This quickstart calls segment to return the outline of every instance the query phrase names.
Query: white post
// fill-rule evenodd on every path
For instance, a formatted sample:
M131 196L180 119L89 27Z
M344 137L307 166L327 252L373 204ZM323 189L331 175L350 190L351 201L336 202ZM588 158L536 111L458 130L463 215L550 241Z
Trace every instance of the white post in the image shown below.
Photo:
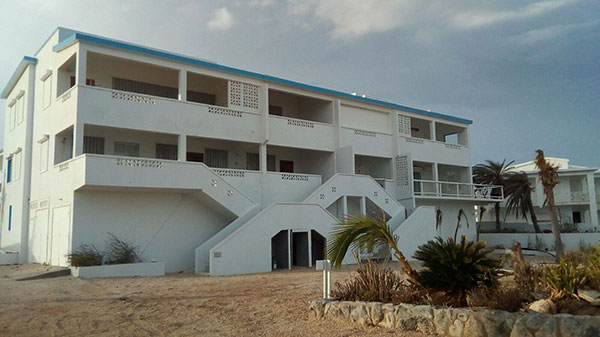
M311 234L311 230L308 230L307 237L308 235L308 257L309 267L312 267L312 245Z
M366 215L366 197L364 196L362 196L360 200L360 211L362 215Z
M182 101L187 101L187 71L183 69L179 71L179 77L178 88L179 92L178 99Z
M437 141L436 134L435 122L431 120L430 125L431 140L436 141Z
M330 291L331 285L330 287L331 279L330 273L331 269L331 264L330 260L317 260L316 263L316 269L319 270L323 270L323 298L326 299L330 298Z
M187 137L186 135L180 134L178 140L178 161L186 161L187 159Z
M76 58L76 85L84 85L86 84L87 62L87 52L85 48L80 47L78 51L78 54Z
M348 215L348 210L347 197L345 194L342 198L342 217L344 217Z
M596 227L599 226L598 211L598 205L596 195L594 180L594 173L588 173L586 178L587 182L587 185L590 214L591 225Z
M432 168L432 173L434 182L435 180L434 187L434 192L436 196L440 196L441 194L441 186L439 186L438 168L437 163L433 163Z
M292 246L292 242L291 244L292 238L292 231L290 228L288 231L288 269L291 270L292 268L292 250L291 252Z
M261 172L266 173L267 171L267 145L265 144L260 144L259 147L259 168Z

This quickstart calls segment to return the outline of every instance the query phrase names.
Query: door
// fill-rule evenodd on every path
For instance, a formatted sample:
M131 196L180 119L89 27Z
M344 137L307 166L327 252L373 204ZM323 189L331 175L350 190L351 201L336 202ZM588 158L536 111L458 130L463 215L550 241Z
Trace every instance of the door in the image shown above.
M32 237L32 241L33 245L30 249L32 256L31 261L41 263L49 263L48 258L48 209L37 209L34 218L31 219Z
M67 266L67 254L69 253L70 229L70 205L67 206L58 207L53 209L52 220L51 249L51 265L60 266Z
M308 237L308 232L292 232L292 266L304 266L309 267L309 255L308 248L309 250Z
M280 172L289 173L293 173L294 171L294 165L293 161L281 160L280 161Z
M421 194L422 192L422 187L421 183L422 182L414 181L414 194ZM421 172L417 171L414 171L413 174L413 179L416 180L421 180Z

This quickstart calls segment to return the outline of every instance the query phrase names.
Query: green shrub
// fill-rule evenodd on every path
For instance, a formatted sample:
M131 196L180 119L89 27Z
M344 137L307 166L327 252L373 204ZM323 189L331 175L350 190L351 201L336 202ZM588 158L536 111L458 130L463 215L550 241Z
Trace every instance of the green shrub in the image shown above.
M586 284L587 280L586 269L580 266L580 258L575 254L565 254L559 265L547 266L542 273L540 280L543 286L549 290L551 298L556 299L560 299L566 296L573 295Z
M67 255L68 262L71 266L75 267L94 266L101 265L103 256L99 252L94 245L81 244L77 251Z
M415 301L419 301L421 297L416 287L404 283L403 278L389 269L381 269L374 261L370 260L358 267L356 276L345 283L337 282L332 290L332 296L341 300L354 301L369 301L401 303L415 303Z
M430 290L443 291L455 299L455 304L462 305L466 302L466 293L479 286L491 286L496 282L500 262L488 256L491 250L485 250L485 242L481 241L477 242L468 241L464 235L459 243L450 238L445 241L439 237L420 246L414 256L418 260L422 261L424 269L418 273L419 283Z
M600 246L595 246L597 247L586 249L584 252L584 257L583 262L586 268L587 278L587 285L596 290L600 291Z
M111 233L107 234L111 237L106 241L107 251L107 255L106 264L121 264L134 263L141 262L138 252L139 248L138 246L133 246L132 242L121 240Z

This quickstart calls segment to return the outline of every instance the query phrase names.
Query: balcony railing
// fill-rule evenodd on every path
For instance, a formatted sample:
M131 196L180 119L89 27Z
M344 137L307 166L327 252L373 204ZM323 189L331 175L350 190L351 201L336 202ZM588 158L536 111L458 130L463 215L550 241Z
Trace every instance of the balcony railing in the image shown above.
M573 202L587 202L589 201L589 197L588 193L584 192L571 192L570 195L570 201Z
M500 201L504 199L503 187L496 185L488 185L467 183L439 181L423 180L414 180L414 195L418 197L449 198L469 199L492 200Z

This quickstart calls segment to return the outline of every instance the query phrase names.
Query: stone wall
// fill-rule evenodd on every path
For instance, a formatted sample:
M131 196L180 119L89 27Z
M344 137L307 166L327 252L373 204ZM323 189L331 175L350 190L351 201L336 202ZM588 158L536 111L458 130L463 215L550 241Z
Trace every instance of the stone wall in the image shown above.
M576 316L565 314L552 315L533 313L512 313L495 310L438 307L404 304L395 305L376 302L357 302L339 301L319 299L311 301L310 308L317 319L348 320L363 325L378 326L399 331L416 331L429 334L437 334L441 336L464 337L576 337L600 337L600 317L594 316Z

